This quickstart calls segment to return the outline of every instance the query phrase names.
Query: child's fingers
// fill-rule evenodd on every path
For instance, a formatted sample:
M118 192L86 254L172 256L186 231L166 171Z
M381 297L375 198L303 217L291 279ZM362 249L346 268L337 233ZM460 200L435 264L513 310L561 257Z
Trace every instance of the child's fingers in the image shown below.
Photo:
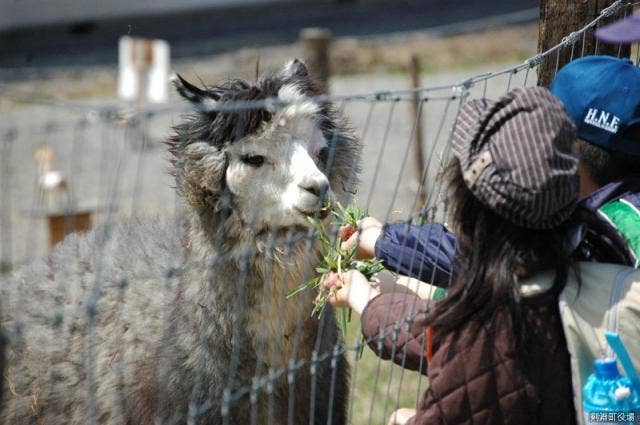
M334 272L329 272L326 276L322 281L321 283L323 288L329 290L335 288L340 288L344 285L338 273Z
M348 306L348 303L342 292L345 290L343 289L338 289L340 290L331 291L331 292L327 300L330 304L336 307L344 307Z
M341 249L348 251L349 250L357 246L358 244L359 232L355 232L351 234L351 235L348 239L344 240L345 241L341 243Z
M416 409L408 408L400 408L392 413L387 424L388 425L403 425L407 423L409 419L416 415L417 412Z
M349 239L353 235L356 230L354 227L346 225L342 226L340 226L339 231L342 240L345 241Z
M365 229L371 227L381 227L382 224L376 219L372 217L368 216L358 221L357 224L359 229Z

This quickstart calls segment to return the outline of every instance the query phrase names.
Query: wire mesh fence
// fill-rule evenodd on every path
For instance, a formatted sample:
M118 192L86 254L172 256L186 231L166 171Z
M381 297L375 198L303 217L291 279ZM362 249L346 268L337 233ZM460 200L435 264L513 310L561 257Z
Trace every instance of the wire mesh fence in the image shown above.
M618 1L587 26L568 35L561 44L514 67L471 77L455 84L340 96L320 96L307 87L306 72L289 65L262 81L201 89L182 84L183 95L192 101L154 107L140 107L24 98L3 87L4 95L13 96L22 106L4 114L0 131L0 248L3 324L8 343L2 423L101 423L360 424L385 423L390 413L401 407L413 407L428 384L423 374L384 362L363 346L382 342L362 340L356 316L340 331L339 318L329 306L312 316L316 292L312 289L288 298L287 294L315 275L322 249L309 218L326 224L333 244L338 233L327 210L352 201L383 222L425 223L447 221L447 194L439 175L448 161L450 133L461 104L470 98L496 98L513 88L535 85L538 64L570 50L572 58L595 53L583 51L584 36L603 18L626 5ZM419 124L423 128L423 169L415 170L413 137ZM417 94L417 118L406 113ZM90 228L88 233L65 234Z

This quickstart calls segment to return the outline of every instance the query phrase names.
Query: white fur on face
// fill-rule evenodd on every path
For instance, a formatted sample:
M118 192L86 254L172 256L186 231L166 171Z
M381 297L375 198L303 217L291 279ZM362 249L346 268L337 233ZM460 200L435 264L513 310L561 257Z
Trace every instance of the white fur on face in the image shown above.
M258 230L264 230L270 227L277 228L299 225L307 228L308 222L304 212L311 213L319 208L321 199L304 187L328 188L328 179L320 169L318 155L327 143L312 114L309 114L311 108L307 106L302 110L292 111L289 106L280 111L263 131L233 144L229 147L229 163L226 175L227 185L233 195L238 211L246 222ZM242 158L264 156L264 164L258 167L246 163Z

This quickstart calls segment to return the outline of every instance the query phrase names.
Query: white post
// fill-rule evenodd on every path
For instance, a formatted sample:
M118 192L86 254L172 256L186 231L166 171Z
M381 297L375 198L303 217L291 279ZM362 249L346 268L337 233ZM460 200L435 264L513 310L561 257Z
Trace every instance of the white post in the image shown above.
M163 40L146 39L123 36L119 42L119 62L118 95L121 99L129 101L160 103L168 101L168 89L170 58L170 51L169 44Z

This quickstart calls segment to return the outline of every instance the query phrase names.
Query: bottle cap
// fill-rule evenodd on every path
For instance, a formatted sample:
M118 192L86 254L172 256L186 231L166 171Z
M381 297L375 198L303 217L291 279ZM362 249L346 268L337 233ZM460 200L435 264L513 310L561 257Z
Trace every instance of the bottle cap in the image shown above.
M620 376L619 372L617 368L617 363L615 358L609 358L605 359L599 359L595 360L595 372L598 378L603 379L615 379Z

